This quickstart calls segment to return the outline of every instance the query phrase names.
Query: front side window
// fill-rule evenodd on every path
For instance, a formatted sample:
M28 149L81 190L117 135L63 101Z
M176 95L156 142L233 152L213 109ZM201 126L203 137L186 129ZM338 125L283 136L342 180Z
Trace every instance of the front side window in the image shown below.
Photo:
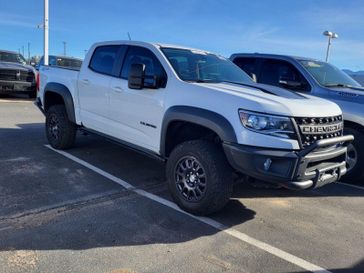
M121 73L121 77L128 80L129 71L132 64L145 64L145 76L144 83L146 87L150 86L154 86L156 78L163 82L159 83L161 87L165 87L167 77L164 69L155 55L149 49L141 47L135 46L130 46L126 54L123 65Z
M317 61L311 60L300 60L301 65L315 78L320 85L328 87L343 86L361 87L362 86L358 83L348 75L336 67L328 63L324 62Z
M18 54L10 52L0 52L0 61L5 62L10 62L15 63L26 64L26 60L24 58L21 54Z
M236 58L232 61L248 74L251 78L256 80L257 77L256 72L256 64L257 62L255 58L248 58L242 57L238 57Z
M251 78L243 71L228 59L217 55L205 52L186 49L170 48L160 48L171 64L173 68L181 80L191 82L209 82L213 83L224 82L228 82L240 84L254 84Z
M120 46L116 45L110 45L106 46L101 46L95 49L95 50L91 59L89 67L94 71L100 73L108 75L112 75L113 69L117 56Z
M309 91L310 87L307 81L295 67L291 64L285 61L275 60L266 60L262 65L258 81L260 83L281 87L297 91Z

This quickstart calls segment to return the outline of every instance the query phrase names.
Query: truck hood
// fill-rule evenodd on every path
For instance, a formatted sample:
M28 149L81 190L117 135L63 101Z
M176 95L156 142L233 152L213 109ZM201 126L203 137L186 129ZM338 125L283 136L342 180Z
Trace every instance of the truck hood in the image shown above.
M20 64L21 63L5 62L0 62L0 69L12 69L17 70L30 71L34 71L34 68L32 66Z
M312 96L287 90L277 87L261 84L256 84L248 86L238 84L222 83L195 83L198 85L205 88L228 95L233 97L234 101L239 103L239 108L246 110L264 113L293 117L323 117L341 115L342 112L338 105L327 100Z

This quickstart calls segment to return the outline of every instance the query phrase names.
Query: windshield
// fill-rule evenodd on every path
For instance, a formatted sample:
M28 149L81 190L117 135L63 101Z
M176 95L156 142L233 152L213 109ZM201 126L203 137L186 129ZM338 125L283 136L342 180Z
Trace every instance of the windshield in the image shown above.
M300 62L317 81L320 85L328 87L343 86L343 87L347 86L352 87L360 87L362 86L358 83L348 75L336 67L328 63L324 62L308 60L300 60Z
M244 72L229 60L223 57L201 51L197 51L185 49L167 48L163 48L160 50L165 54L175 71L182 80L192 82L209 82L213 83L224 82L228 82L240 84L254 84L253 80Z
M15 63L26 64L26 61L22 55L10 52L0 52L0 61L5 62L10 62Z

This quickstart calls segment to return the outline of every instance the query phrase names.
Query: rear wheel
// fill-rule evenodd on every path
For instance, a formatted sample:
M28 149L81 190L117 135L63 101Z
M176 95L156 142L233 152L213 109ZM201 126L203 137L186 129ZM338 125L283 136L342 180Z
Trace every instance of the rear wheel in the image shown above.
M193 214L204 215L210 214L223 208L229 200L232 193L233 184L232 175L232 170L226 159L221 147L217 146L216 144L201 140L188 141L178 145L172 152L167 163L167 176L169 189L174 200L181 208Z
M346 135L350 134L354 136L354 141L348 146L347 157L347 168L348 172L344 177L343 175L343 180L347 182L354 182L364 184L364 170L361 164L364 160L364 133L356 129L350 128L346 128L345 133Z
M65 106L63 105L55 105L50 107L46 114L46 132L47 138L51 146L56 149L65 149L70 148L73 144L76 136L77 126L72 122L68 118Z

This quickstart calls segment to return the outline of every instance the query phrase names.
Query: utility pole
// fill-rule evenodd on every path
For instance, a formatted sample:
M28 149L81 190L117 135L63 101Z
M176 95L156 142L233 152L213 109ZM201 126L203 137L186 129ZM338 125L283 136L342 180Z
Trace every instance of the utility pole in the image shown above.
M30 54L31 56L30 51L30 42L28 42L28 64L30 64Z
M67 42L63 41L63 45L64 49L63 52L63 54L65 57L67 52L66 51Z
M44 0L44 21L43 25L44 29L44 65L48 65L48 53L49 33L49 5L48 0Z

